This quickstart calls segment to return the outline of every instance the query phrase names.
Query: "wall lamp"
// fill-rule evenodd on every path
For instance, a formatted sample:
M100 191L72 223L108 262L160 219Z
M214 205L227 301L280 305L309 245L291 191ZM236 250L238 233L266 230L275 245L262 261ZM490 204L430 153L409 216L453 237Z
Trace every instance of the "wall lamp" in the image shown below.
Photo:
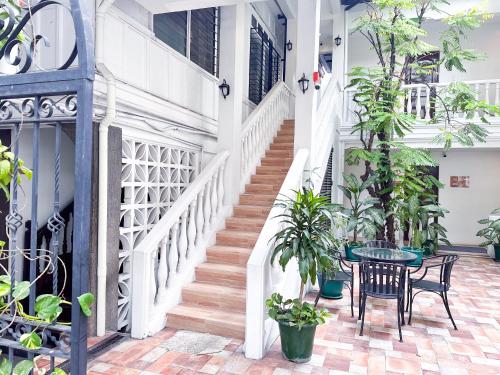
M341 45L342 39L340 36L340 35L338 36L334 39L335 43L335 44L337 47Z
M293 45L293 44L290 40L286 43L286 47L288 51L292 51Z
M309 79L306 78L305 73L303 73L303 75L298 81L300 87L303 93L305 94L309 87Z
M219 85L219 89L220 89L224 99L226 99L227 95L228 97L230 93L230 85L228 84L227 83L225 79L224 78L222 84Z

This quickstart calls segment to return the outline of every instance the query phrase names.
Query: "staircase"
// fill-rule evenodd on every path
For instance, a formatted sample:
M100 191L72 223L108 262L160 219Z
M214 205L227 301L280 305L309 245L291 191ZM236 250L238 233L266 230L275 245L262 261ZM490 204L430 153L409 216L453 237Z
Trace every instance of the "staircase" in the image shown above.
M207 261L196 268L195 281L182 289L182 303L167 313L167 327L195 331L242 339L245 339L246 279L246 265L252 251L293 159L294 120L285 120L253 176L250 184L246 185L245 193L240 196L239 204L234 207L233 216L226 220L225 229L217 232L215 245L207 249Z

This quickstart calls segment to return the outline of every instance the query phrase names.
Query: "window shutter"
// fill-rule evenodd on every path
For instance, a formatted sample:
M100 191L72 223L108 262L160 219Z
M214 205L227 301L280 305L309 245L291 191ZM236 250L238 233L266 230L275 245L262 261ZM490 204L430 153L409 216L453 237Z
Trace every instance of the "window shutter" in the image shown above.
M207 8L205 9L199 9L191 11L191 29L190 46L190 59L195 63L212 74L216 75L217 65L217 54L218 14L217 8Z
M186 57L187 53L187 11L177 12L159 14L154 14L154 32L156 37Z

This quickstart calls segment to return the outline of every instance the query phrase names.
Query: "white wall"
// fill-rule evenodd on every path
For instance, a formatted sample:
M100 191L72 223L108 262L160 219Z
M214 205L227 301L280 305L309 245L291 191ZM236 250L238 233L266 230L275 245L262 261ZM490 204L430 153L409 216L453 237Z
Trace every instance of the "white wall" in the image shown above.
M500 39L500 14L495 14L494 18L486 23L479 29L472 32L468 33L466 42L464 44L464 48L472 48L479 52L487 54L486 60L473 62L465 64L467 72L462 73L456 71L448 72L443 66L440 70L440 82L445 83L454 81L469 80L476 80L500 78L500 48L498 48L498 42ZM349 35L348 71L357 66L374 66L377 62L376 55L365 38L360 33L355 33ZM439 46L439 36L446 27L440 20L433 20L427 22L423 27L428 31L428 35L422 39L435 46Z
M483 241L474 235L482 227L476 221L488 217L493 209L500 207L500 150L479 150L469 149L467 150L452 150L447 152L447 157L443 157L440 151L432 152L440 167L440 180L445 186L440 190L439 199L441 205L451 211L441 223L448 229L450 241L454 244L476 245ZM450 188L450 176L470 176L470 188Z

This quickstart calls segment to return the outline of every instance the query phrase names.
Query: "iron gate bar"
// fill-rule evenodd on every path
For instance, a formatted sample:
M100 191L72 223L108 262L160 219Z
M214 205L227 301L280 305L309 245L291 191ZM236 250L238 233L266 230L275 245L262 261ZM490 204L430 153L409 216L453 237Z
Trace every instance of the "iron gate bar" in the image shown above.
M93 17L92 2L87 0L70 0L70 10L74 27L78 66L74 67L64 64L56 70L31 72L22 65L18 74L0 76L0 100L9 100L19 98L34 98L38 104L41 97L75 94L77 102L77 112L75 118L67 119L75 123L76 128L75 149L74 236L73 253L72 304L71 315L71 373L75 375L86 374L87 356L87 319L80 310L77 297L88 290L88 265L90 226L92 135L93 85L95 71L94 48L94 40L92 26ZM12 191L12 202L7 222L10 231L16 232L20 226L22 218L17 210L17 183L13 182ZM14 349L22 350L31 355L45 353L64 357L65 353L58 353L52 349L30 350L23 348L15 341L2 338L0 344L9 348L9 358L13 359ZM8 119L0 122L14 128L14 182L19 174L18 166L20 119ZM1 34L0 39L7 42L0 51L1 58L12 49L11 42L15 40L22 28L16 27L6 32L8 26ZM35 135L33 148L34 156L40 151L38 146L40 125L48 121L38 118L26 121L33 124ZM0 320L0 324L4 324L6 318L20 327L11 330L10 334L17 335L30 323L4 314ZM49 5L66 7L57 0L40 0L31 7L37 11ZM38 198L36 192L39 170L38 161L34 161L33 204ZM44 330L47 336L65 331L54 325L47 325ZM10 247L15 250L18 244L15 236L11 236ZM25 25L33 12L27 12L21 16ZM30 252L37 247L36 241L31 241ZM16 44L23 51L28 53L24 44ZM11 278L15 278L15 268L11 268ZM30 308L35 297L30 294ZM15 257L12 257L11 267L15 265ZM34 36L34 42L40 40L40 36ZM54 203L54 212L57 213L58 207ZM9 4L3 4L2 9L8 8ZM58 118L52 121L56 123L62 119ZM32 220L32 225L36 225L36 220ZM22 63L31 65L31 61ZM36 227L33 232L36 239Z

